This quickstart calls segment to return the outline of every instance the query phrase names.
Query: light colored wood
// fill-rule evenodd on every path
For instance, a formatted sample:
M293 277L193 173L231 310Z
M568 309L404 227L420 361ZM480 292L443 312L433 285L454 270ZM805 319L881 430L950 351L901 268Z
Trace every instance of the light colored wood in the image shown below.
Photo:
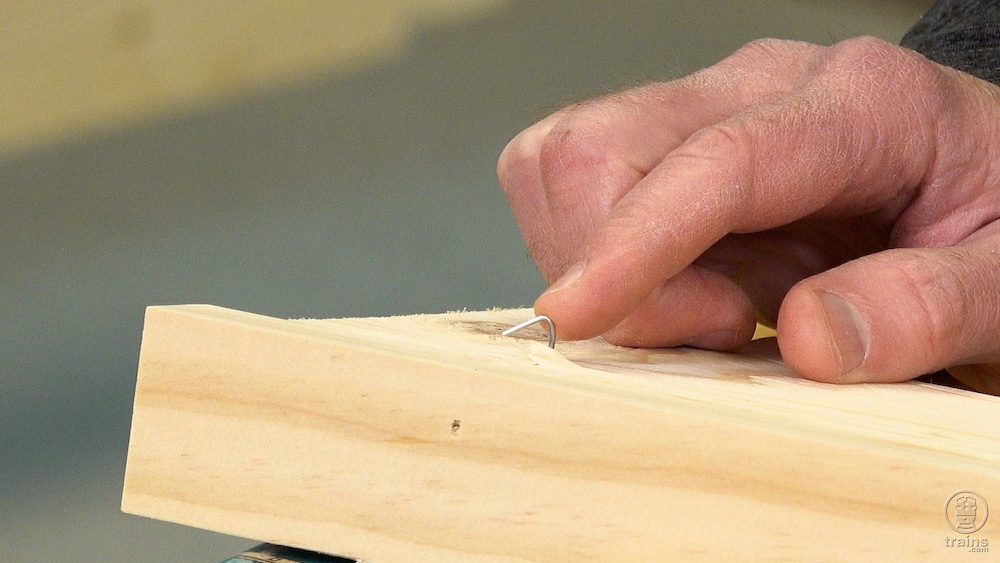
M252 0L173 0L165 2L134 0L24 0L0 2L0 158L89 133L113 130L167 115L207 107L275 88L322 79L332 74L348 72L398 58L418 29L444 21L479 16L499 8L506 0L314 0L287 2Z
M418 562L811 561L941 560L982 555L946 545L947 538L966 538L949 529L944 503L957 490L974 490L1000 510L1000 402L998 398L923 384L832 386L800 380L760 341L741 356L689 350L630 350L597 340L546 347L541 329L523 338L497 336L501 329L527 318L531 311L515 310L375 319L281 320L208 306L150 307L146 317L123 499L124 511L240 536L361 558L374 563ZM972 538L1000 548L1000 517L993 516Z

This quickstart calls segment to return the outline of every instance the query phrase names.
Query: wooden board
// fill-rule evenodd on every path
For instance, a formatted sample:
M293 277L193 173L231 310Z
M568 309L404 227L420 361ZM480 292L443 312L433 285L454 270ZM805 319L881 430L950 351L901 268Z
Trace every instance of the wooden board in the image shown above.
M634 350L615 347L598 340L546 346L541 328L523 338L498 336L500 330L530 316L530 310L512 310L376 319L280 320L209 306L150 307L143 338L123 501L124 511L240 536L360 558L373 563L448 562L720 561L923 560L978 556L968 546L1000 550L1000 516L970 535L952 530L945 502L958 490L978 493L979 526L990 502L1000 511L1000 402L998 398L924 384L833 386L800 380L761 342L740 356L690 350Z

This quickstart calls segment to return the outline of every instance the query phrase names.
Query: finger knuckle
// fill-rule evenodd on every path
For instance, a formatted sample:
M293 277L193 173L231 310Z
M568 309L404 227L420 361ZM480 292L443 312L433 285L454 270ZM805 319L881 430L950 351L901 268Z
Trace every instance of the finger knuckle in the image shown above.
M890 59L897 55L902 54L904 50L881 39L868 36L861 36L842 41L829 48L830 59L847 67L864 67Z
M719 189L707 190L701 194L705 205L709 205L719 213L728 216L720 221L736 228L742 228L742 219L737 219L748 208L758 205L760 197L758 179L754 165L758 152L753 125L742 119L733 119L706 127L693 135L685 144L671 155L669 170L698 170L708 178L726 178L724 184L719 184Z
M539 166L544 177L574 177L600 166L607 161L607 148L601 136L596 134L586 123L579 119L567 118L549 132L541 142L537 153Z
M689 155L708 160L723 161L731 161L735 156L753 148L752 136L744 120L728 120L704 128L691 137L687 147Z
M863 36L845 40L829 48L828 55L829 66L833 72L868 77L871 83L880 85L883 89L900 83L899 76L907 76L907 84L921 83L927 78L935 78L938 73L936 67L928 60L917 53L875 37Z
M753 190L753 177L749 163L755 159L757 149L751 125L745 119L734 119L711 125L694 134L672 157L675 164L698 167L705 170L724 171L734 178L741 179L725 192L731 197L739 197L744 203Z
M848 56L853 56L862 58L870 56L872 54L883 53L897 48L897 47L879 38L871 36L858 36L834 44L831 48L831 52L839 55Z

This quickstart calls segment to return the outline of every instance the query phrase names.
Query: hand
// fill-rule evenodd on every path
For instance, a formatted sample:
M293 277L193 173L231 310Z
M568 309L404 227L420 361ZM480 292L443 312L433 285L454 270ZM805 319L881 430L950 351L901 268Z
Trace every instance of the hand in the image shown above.
M562 338L579 339L603 334L613 343L643 347L690 345L719 350L739 349L751 339L756 320L776 327L784 360L805 377L829 382L900 381L948 367L955 376L981 391L1000 391L1000 223L1000 88L879 40L860 37L828 47L774 40L753 42L715 66L674 82L654 84L568 106L519 134L502 153L497 172L533 256L551 286L535 303L536 312L553 317Z

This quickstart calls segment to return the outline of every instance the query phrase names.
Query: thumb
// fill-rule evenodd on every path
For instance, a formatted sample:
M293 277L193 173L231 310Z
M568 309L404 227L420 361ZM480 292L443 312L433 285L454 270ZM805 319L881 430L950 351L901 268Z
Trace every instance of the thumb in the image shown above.
M894 249L866 256L801 281L788 292L781 306L777 326L779 347L787 363L806 378L827 382L898 382L956 365L1000 361L1000 288L994 278L1000 270L1000 256L985 246L963 245L957 247L937 249Z

